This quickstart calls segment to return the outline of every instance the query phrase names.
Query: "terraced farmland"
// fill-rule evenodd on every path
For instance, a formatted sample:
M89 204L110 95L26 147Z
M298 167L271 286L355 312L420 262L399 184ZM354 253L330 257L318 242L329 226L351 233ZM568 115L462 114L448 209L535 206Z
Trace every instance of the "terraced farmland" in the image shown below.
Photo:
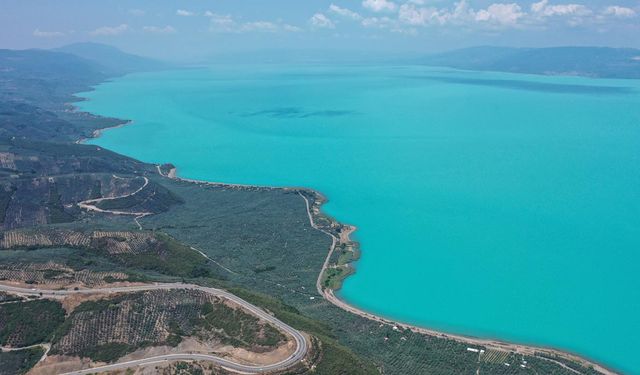
M150 251L151 246L155 240L153 234L147 232L105 231L98 231L86 232L66 230L53 230L42 229L38 230L11 230L0 234L0 248L5 249L40 248L58 246L58 247L65 246L77 248L101 248L105 250L110 254L127 253L138 254L146 251Z
M0 249L34 249L58 247L63 247L88 250L89 255L100 256L127 267L156 272L167 275L185 277L199 277L209 275L211 271L207 264L208 260L195 250L176 241L168 235L156 232L106 231L78 231L54 229L45 229L29 230L19 229L0 233ZM111 276L119 278L118 274Z
M100 231L96 231L91 234L90 241L91 247L95 249L104 249L110 255L118 255L122 254L139 255L148 252L154 252L159 253L158 246L158 240L155 235L149 232L132 232L120 231L116 232Z
M121 272L98 272L86 270L77 271L64 265L50 261L45 263L4 263L0 264L0 280L4 280L16 282L24 282L28 284L62 285L75 284L81 284L87 286L95 286L102 285L108 282L121 281L126 281L130 277L126 274Z

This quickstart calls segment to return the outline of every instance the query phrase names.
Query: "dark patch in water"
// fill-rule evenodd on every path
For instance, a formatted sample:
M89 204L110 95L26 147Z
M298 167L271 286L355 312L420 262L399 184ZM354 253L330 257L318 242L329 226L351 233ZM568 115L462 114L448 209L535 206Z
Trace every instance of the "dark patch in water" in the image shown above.
M244 117L267 116L277 118L298 118L321 117L336 117L350 115L355 113L355 111L345 110L328 110L310 111L306 111L298 107L279 107L281 108L276 108L241 114Z
M602 86L586 85L562 84L526 81L522 80L509 80L487 79L452 77L428 76L410 76L407 78L418 79L423 79L455 84L463 84L504 88L509 89L544 92L553 93L597 94L616 94L618 95L631 94L633 91L631 87Z

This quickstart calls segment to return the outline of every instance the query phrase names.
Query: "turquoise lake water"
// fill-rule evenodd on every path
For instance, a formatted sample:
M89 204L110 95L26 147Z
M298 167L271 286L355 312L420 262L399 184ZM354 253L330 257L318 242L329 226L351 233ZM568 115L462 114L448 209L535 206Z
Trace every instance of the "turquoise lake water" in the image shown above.
M133 125L104 132L94 143L150 163L174 162L182 177L234 183L312 187L331 199L324 209L341 221L356 225L363 252L355 275L347 280L339 296L363 309L398 320L453 332L549 346L570 350L631 374L640 372L640 81L555 77L462 71L414 66L281 66L220 67L130 75L99 86L79 107L95 113L133 120Z

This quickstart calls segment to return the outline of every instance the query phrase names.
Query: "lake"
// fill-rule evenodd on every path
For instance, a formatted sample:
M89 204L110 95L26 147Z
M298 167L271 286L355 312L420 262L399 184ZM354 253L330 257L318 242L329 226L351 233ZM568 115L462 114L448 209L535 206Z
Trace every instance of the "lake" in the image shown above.
M359 227L354 237L361 243L362 257L355 265L357 273L348 278L338 296L364 310L409 323L451 332L555 347L577 353L626 372L640 373L640 184L640 81L538 76L487 72L472 72L422 66L322 65L238 65L129 75L98 86L79 107L92 113L133 120L132 125L106 131L91 142L147 162L175 164L181 177L231 183L310 187L321 192L331 200L324 208L339 221Z

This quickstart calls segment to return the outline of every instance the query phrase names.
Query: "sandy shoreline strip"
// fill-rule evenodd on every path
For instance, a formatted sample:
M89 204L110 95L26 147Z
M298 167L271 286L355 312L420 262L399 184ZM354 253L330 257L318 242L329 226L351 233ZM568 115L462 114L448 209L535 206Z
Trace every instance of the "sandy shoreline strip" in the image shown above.
M176 167L171 168L167 173L163 173L160 165L156 165L157 172L163 177L166 177L174 180L192 183L197 184L214 186L225 187L237 188L256 189L276 189L288 191L302 190L312 192L316 195L316 192L310 189L302 187L291 187L275 186L261 185L239 184L223 182L217 182L193 179L185 178L178 176Z

